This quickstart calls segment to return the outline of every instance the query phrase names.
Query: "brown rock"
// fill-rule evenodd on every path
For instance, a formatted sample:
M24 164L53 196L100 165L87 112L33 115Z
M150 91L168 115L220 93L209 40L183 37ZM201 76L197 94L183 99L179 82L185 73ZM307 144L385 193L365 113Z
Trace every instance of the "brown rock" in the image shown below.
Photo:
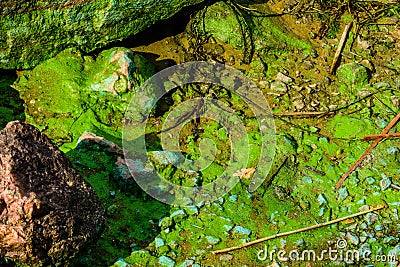
M10 122L0 133L0 257L6 257L17 259L26 266L68 266L75 255L90 242L94 240L100 232L104 223L104 208L92 188L73 168L69 160L49 139L33 126L18 122Z

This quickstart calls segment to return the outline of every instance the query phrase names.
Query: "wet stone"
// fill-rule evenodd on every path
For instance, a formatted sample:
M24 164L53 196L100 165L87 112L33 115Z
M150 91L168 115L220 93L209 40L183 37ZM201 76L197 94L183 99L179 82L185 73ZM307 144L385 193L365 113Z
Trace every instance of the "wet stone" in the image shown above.
M339 198L340 199L345 200L348 196L349 195L348 191L346 187L343 187L338 190Z
M211 236L206 236L207 242L212 245L216 245L217 244L221 241L219 238Z
M170 217L173 218L174 222L176 223L180 222L187 217L187 215L185 211L183 210L178 210L174 212L173 212Z
M155 247L157 248L161 247L165 245L165 243L164 239L160 238L155 238Z
M280 81L275 81L277 82L272 82L270 85L270 90L275 93L279 94L283 94L287 93L288 89L287 85L284 83Z
M319 194L317 198L318 202L320 206L325 205L328 203L328 202L323 194Z
M189 259L186 260L182 263L178 266L180 267L192 267L194 263L194 260L187 260Z
M173 221L171 217L164 217L166 218L162 218L159 223L159 226L162 228L160 229L165 229L172 226L173 225Z
M281 72L279 72L276 77L276 81L278 81L282 82L286 84L288 83L293 82L293 78L290 77L286 75Z
M367 177L366 180L366 182L370 185L374 184L376 180L372 177Z
M236 195L231 195L230 197L229 195L229 200L233 202L236 202L238 200L238 196Z
M224 254L220 256L220 260L223 261L229 261L233 259L233 256L229 254Z
M382 179L380 181L380 186L382 191L387 190L390 186L392 183L390 179L384 174L382 174Z
M248 229L244 227L240 226L235 226L233 230L236 233L244 235L248 235L247 236L251 234L251 230Z
M314 68L314 64L310 61L304 61L303 64L304 69L306 70L310 70Z
M360 242L360 240L358 236L353 233L349 232L347 232L346 235L347 240L351 243L355 245L358 245Z
M387 153L391 155L395 155L399 153L399 148L397 147L391 147L387 149Z
M379 219L378 215L374 213L368 213L366 216L366 220L368 224L369 225L373 224L375 222Z
M161 266L170 267L174 267L175 265L175 261L173 260L169 257L166 256L162 256L158 258L158 262Z

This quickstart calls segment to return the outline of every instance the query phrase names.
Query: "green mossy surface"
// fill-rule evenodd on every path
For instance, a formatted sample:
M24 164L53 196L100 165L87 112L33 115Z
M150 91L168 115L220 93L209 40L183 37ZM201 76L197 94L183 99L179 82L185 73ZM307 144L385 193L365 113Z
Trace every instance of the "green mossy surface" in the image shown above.
M135 91L147 78L154 74L154 68L141 56L123 48L114 48L103 52L95 59L85 56L75 49L66 50L55 57L45 62L23 76L12 86L20 92L21 98L26 102L26 122L34 125L40 129L54 141L64 152L74 148L80 135L87 131L97 134L117 143L121 144L123 118L125 110ZM121 63L111 59L118 54L127 52L124 63L130 64L129 73L121 73Z
M135 1L110 1L106 0L78 1L63 0L56 3L27 1L16 4L11 1L5 2L0 13L0 69L29 69L49 58L53 57L65 49L75 47L87 53L96 49L102 48L113 42L121 40L134 35L157 22L170 17L186 6L200 3L200 0L146 1L139 0Z
M78 258L75 265L83 267L90 266L108 266L113 264L119 258L124 255L129 255L132 249L138 249L146 247L154 238L159 232L158 221L166 215L170 208L169 206L161 203L149 197L137 186L135 192L132 186L128 189L121 186L118 182L118 171L116 168L116 162L122 155L110 150L108 147L100 144L82 142L74 149L69 151L67 155L70 159L73 165L90 184L94 189L105 207L106 211L106 223L102 234L96 244L91 247Z
M348 249L370 249L373 255L386 254L392 251L400 255L398 214L400 206L397 190L386 186L388 181L398 184L400 146L397 139L383 140L347 179L339 191L334 188L339 179L371 144L363 140L362 136L380 133L398 112L399 82L390 77L381 82L371 82L368 71L357 63L346 64L337 72L337 78L330 76L329 83L322 83L322 74L314 68L306 71L294 64L302 65L306 59L314 62L309 56L310 46L281 29L281 25L266 18L253 18L257 27L253 27L258 54L251 64L239 66L246 75L257 80L274 81L278 72L286 68L293 81L283 85L289 89L284 95L270 95L269 85L262 88L275 113L296 110L293 103L296 97L307 100L305 108L311 108L311 99L319 102L318 108L304 111L325 111L329 113L309 118L275 116L277 149L273 167L262 185L253 193L248 192L249 180L243 179L226 195L214 202L183 208L165 206L147 196L135 185L127 188L115 178L117 155L102 147L75 145L77 139L83 131L90 131L120 144L120 120L125 99L133 95L134 91L125 90L128 79L142 83L146 76L141 74L122 80L115 93L93 90L106 87L103 78L114 72L103 67L111 53L106 50L96 59L71 51L67 52L69 60L59 58L54 62L49 61L26 75L16 85L27 105L27 120L40 127L65 150L76 168L90 182L105 204L107 211L107 225L97 244L76 261L78 266L160 266L160 257L167 256L179 266L273 266L273 260L260 261L256 258L260 249L277 250L281 249L314 250L318 253L335 245L340 238L346 240ZM200 173L188 174L169 164L160 164L151 154L163 149L158 133L169 112L182 102L195 97L214 95L234 109L248 131L251 155L248 167L255 167L258 161L260 136L254 116L239 97L220 88L213 88L213 93L189 86L175 90L160 102L147 124L146 133L147 148L158 173L175 184L194 186L213 181L229 163L229 139L222 125L209 120L193 120L184 127L181 136L181 150L188 159L201 158L199 146L202 139L212 138L220 152L209 168ZM209 33L239 49L243 49L243 38L239 32L236 17L225 3L219 2L208 8L205 27ZM383 202L389 204L387 209L328 226L283 237L221 255L213 255L212 251L283 232L314 225L350 215ZM315 262L315 266L359 266L371 264L371 260L353 262L333 261ZM314 262L292 261L288 262L275 260L281 266L308 266ZM64 93L69 95L55 108L50 99L59 99ZM390 68L399 70L399 59L387 63ZM40 117L34 110L48 110L48 117ZM85 112L75 112L71 105L82 105ZM373 266L387 266L389 263L375 262ZM399 125L390 131L399 133ZM70 117L77 119L72 126ZM301 70L298 77L294 70Z
M0 73L0 129L4 128L8 122L16 120L25 121L24 106L24 102L20 98L19 92L14 89L10 87L15 81L17 79L16 75L12 75L8 73Z
M248 19L246 23L253 35L255 47L259 50L267 50L271 49L284 50L300 49L311 50L311 44L301 40L292 33L288 31L278 18L266 17L247 17L243 17L243 19ZM220 1L207 8L205 15L201 14L204 18L198 18L205 26L205 33L210 34L237 49L244 49L244 39L235 9L223 1ZM239 17L244 15L242 14L238 14Z

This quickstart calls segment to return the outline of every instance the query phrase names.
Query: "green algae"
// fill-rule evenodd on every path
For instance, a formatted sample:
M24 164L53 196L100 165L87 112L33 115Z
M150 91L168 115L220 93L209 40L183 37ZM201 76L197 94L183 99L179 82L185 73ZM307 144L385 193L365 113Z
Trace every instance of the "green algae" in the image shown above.
M19 93L14 89L11 86L17 78L16 75L13 75L5 73L0 75L0 129L4 128L8 122L16 120L25 121L24 106L23 108L24 102L20 98Z
M137 185L136 192L128 192L118 181L116 175L116 162L121 155L101 144L80 142L77 148L70 150L67 154L74 166L91 185L104 205L106 210L106 223L102 234L96 244L91 247L76 260L75 266L109 266L123 255L128 256L133 249L138 249L146 247L154 238L159 233L158 220L166 215L169 209L168 206L146 196Z
M26 122L34 125L40 129L47 135L64 151L73 149L80 135L87 131L106 137L110 140L121 144L122 126L125 109L136 90L147 78L154 74L154 68L142 57L123 48L114 48L103 52L95 59L85 56L75 49L66 50L55 57L38 66L33 70L28 72L13 85L20 93L26 104Z
M243 16L236 13L237 11L228 4L221 1L207 7L204 15L201 11L197 20L204 24L206 34L210 34L237 49L243 50L245 47L245 42L244 37L241 31L241 26L237 16ZM282 50L282 45L288 50L299 49L311 50L311 45L301 40L287 30L277 18L251 16L246 19L251 20L246 23L250 30L254 35L254 42L256 49L261 51L271 49Z
M105 47L109 44L129 37L140 32L159 21L170 17L185 7L200 3L200 0L172 1L119 1L97 0L74 3L73 1L64 0L55 2L44 2L40 5L32 1L26 1L26 3L5 3L0 12L0 68L11 69L29 69L69 48L77 48L85 52L90 52Z

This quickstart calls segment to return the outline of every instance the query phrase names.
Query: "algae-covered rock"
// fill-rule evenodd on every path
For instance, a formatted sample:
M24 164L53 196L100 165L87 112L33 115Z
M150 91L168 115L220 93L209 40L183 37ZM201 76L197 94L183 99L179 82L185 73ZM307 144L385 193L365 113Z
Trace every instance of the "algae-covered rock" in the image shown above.
M103 52L95 59L81 54L75 49L69 49L48 60L23 76L13 87L20 92L21 98L26 102L26 121L36 126L42 130L65 151L74 147L76 142L83 132L88 131L107 138L111 141L120 142L123 120L125 109L138 87L155 72L154 67L142 56L124 48L114 48Z
M51 1L40 1L28 0L18 1L6 0L1 2L0 17L0 68L7 69L21 69L32 68L41 62L54 56L65 49L74 47L86 52L105 47L106 45L116 41L121 40L138 33L158 21L169 18L184 7L200 3L202 0L152 0L148 1L140 0L122 0L118 1L100 0L87 0L75 1L71 0Z
M195 19L199 24L204 22L206 34L211 34L224 42L231 44L234 48L241 49L245 49L245 44L250 45L250 36L251 34L256 48L265 49L266 47L271 48L295 48L311 49L311 45L305 41L302 41L292 33L288 31L279 18L256 16L248 16L238 12L235 8L229 5L224 1L220 1L207 8L204 15L204 13L200 12ZM268 12L272 11L264 11Z
M365 86L368 84L369 80L369 74L367 68L360 64L353 62L352 63L348 63L343 65L338 68L337 72L337 76L340 82L347 84L349 86L356 86L360 87Z

